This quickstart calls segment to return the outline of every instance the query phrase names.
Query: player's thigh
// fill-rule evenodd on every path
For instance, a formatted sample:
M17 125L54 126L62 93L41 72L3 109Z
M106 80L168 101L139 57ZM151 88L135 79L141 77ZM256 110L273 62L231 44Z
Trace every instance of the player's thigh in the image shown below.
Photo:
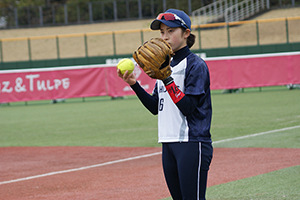
M189 199L196 199L198 188L199 174L201 159L201 157L199 149L199 144L196 142L190 142L188 143L181 143L178 154L178 161L177 163L178 167L178 171L181 189L182 194L184 198Z
M198 196L205 196L205 193L207 181L207 173L211 162L212 156L212 147L211 143L204 143L191 142L187 143L181 143L180 148L176 148L178 149L177 155L178 157L178 166L179 178L181 187L181 191L184 198L189 199L197 199Z
M177 162L175 157L171 149L170 148L170 144L168 143L164 144L163 143L162 154L162 160L164 173L166 182L169 190L173 199L176 200L181 200L182 198L178 174Z

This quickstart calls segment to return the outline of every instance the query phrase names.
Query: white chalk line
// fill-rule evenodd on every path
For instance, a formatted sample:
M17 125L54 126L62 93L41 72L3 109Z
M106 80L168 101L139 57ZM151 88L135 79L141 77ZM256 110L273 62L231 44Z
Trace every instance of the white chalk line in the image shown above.
M153 156L161 154L163 152L154 152L156 153L147 154L139 156L132 157L118 160L106 162L104 163L87 166L83 167L66 170L59 171L47 173L39 175L32 176L23 178L15 179L7 181L0 182L0 185L2 185L17 182L34 179L44 177L49 176L66 173L84 170L92 168L100 167L102 166L114 164L128 161L135 160L139 159ZM298 126L289 127L275 130L273 130L264 132L248 135L243 136L239 137L232 138L216 141L213 142L213 144L225 142L230 141L252 137L272 133L289 130L293 129L300 128L300 125Z
M154 152L156 153L147 154L139 156L132 157L118 160L106 162L104 163L87 166L78 168L71 169L59 171L38 175L22 178L6 181L0 182L0 185L6 184L23 181L33 179L49 176L66 173L78 171L84 170L92 168L100 167L102 166L114 164L128 161L135 160L139 159L153 156L161 154L161 152Z
M286 128L278 129L264 132L253 134L243 136L232 138L221 140L213 142L213 144L214 144L230 141L242 139L245 139L246 138L258 136L271 133L279 132L293 129L300 128L300 124L299 126L288 127Z

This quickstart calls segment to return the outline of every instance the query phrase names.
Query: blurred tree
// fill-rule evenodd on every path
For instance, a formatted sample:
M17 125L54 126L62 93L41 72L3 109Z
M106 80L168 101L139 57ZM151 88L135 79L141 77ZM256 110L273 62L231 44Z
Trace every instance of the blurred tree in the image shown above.
M16 7L17 3L16 2L18 1L12 0L3 0L1 1L0 2L0 8L11 7Z
M41 6L45 4L45 0L18 0L20 1L15 1L17 6L17 7L21 7L34 6Z
M0 8L11 7L9 8L16 7L36 6L49 5L68 4L86 4L90 2L101 2L106 3L113 2L113 0L1 0L0 3ZM270 5L273 6L291 5L293 0L270 0ZM218 0L192 0L192 4L197 4L197 5L201 4L203 6L214 2ZM187 4L187 0L164 0L167 2L172 5L174 3L178 4L179 5L183 5ZM163 0L141 0L145 3L155 2L158 5L162 4ZM116 0L114 1L121 2L125 2L125 0ZM138 0L136 0L128 0L128 2L134 2ZM299 0L294 0L295 2L299 4ZM238 0L239 2L243 0Z
M36 6L48 5L57 4L63 4L67 2L73 2L78 1L89 2L89 0L74 0L76 1L70 0L1 0L0 3L0 8L11 7L19 7Z

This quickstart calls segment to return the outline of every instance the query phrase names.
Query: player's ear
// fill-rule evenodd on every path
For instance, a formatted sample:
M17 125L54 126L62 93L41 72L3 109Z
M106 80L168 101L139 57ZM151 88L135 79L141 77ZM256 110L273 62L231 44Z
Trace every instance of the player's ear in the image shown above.
M191 32L191 30L189 29L185 29L184 33L183 34L185 39L186 39L190 36Z

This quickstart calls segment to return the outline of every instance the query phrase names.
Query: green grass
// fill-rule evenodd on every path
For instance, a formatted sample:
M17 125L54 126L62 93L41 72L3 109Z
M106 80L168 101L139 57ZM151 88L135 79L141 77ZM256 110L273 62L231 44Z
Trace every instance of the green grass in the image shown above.
M236 181L210 187L207 190L207 199L210 200L260 200L280 200L284 199L293 200L298 200L300 196L299 191L300 179L299 181L300 173L300 165L293 167L287 168L272 172Z
M66 103L50 104L50 101L29 102L27 107L22 103L13 103L9 106L4 104L0 108L0 146L4 147L11 146L151 146L161 146L157 142L157 117L150 114L142 105L136 97L132 96L128 98L112 100L108 97L94 98L87 98L85 103L80 99L68 99ZM274 132L247 138L224 142L217 141L290 127L300 126L300 90L271 90L260 92L248 88L248 92L233 94L221 94L219 90L212 93L213 111L213 118L211 132L215 148L222 147L258 147L281 148L300 148L300 128L295 128L290 130ZM300 199L299 187L300 183L300 165L265 174L207 188L207 199L211 200L266 199Z
M273 91L265 92L245 93L231 94L215 95L212 97L213 105L213 119L211 131L213 140L216 141L224 139L273 130L293 126L300 125L300 90Z
M0 107L0 146L160 146L157 142L157 116L154 116L144 108L137 98L129 97L131 98L111 100L107 98L100 99L94 101L80 102L71 99L66 101L71 103L67 103L49 104L34 104L26 106L20 106L16 105ZM247 93L229 94L212 94L213 110L213 118L211 132L214 141L283 128L300 125L300 90L286 90L282 91L254 92ZM300 140L296 131L291 137L296 140ZM267 146L272 146L272 143Z
M284 199L291 200L298 200L300 196L299 194L300 174L300 164L299 166L295 166L252 177L219 185L214 186L207 188L206 196L207 200L280 200ZM163 200L172 200L172 198L170 197Z
M219 141L216 142L212 145L216 148L220 147L229 148L233 148L254 147L275 148L300 148L300 125L298 126L290 127L293 129L287 130L279 130L275 132L265 132L265 134L258 135L254 135L251 137L236 139L235 140Z
M1 134L0 146L158 146L155 132L157 132L156 117L149 114L142 106L136 98L124 100L108 100L87 102L65 103L24 106L13 106L0 108L0 118Z

